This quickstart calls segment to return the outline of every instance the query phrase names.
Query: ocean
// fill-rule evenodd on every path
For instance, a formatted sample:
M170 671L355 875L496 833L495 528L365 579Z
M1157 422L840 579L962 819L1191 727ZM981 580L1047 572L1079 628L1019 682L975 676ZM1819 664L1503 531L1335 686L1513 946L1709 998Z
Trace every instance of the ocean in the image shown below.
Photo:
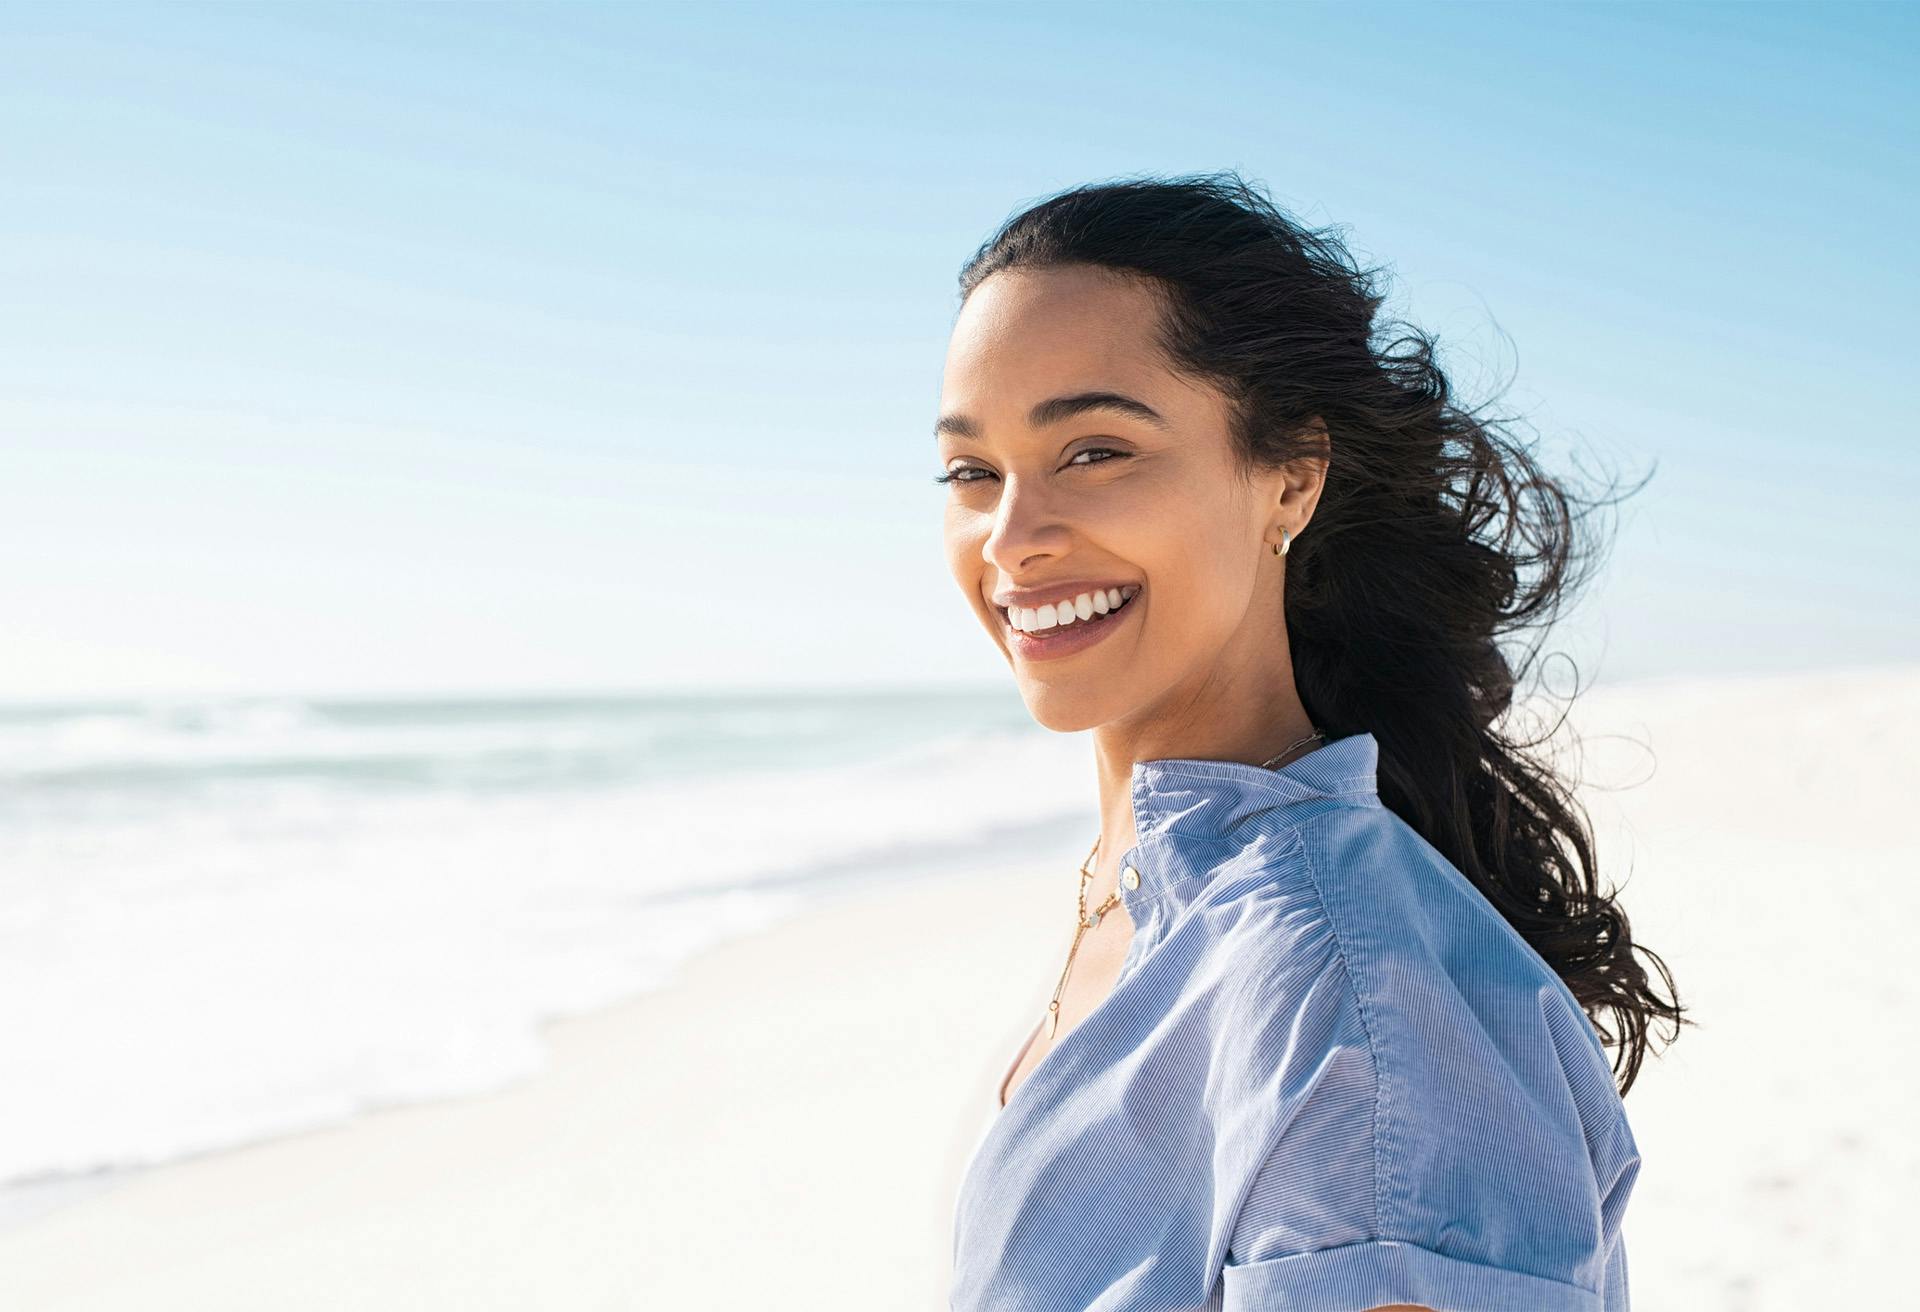
M351 700L247 697L0 707L0 1225L147 1166L338 1122L375 1108L499 1089L543 1069L545 1021L600 1008L665 984L690 955L827 899L879 884L924 879L1097 829L1089 742L1035 727L1012 688L994 691Z

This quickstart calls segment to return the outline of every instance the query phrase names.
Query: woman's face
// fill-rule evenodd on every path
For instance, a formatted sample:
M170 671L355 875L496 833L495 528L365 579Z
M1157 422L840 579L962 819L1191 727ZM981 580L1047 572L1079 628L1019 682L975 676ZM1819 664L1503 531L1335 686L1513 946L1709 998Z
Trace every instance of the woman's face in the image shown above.
M1244 482L1234 473L1225 399L1217 392L1170 372L1153 343L1159 305L1146 287L1098 268L996 273L974 290L961 311L945 360L938 439L947 493L944 532L949 567L981 622L1007 657L1031 715L1063 733L1123 720L1203 718L1221 680L1261 679L1286 660L1280 565L1266 541L1278 541L1277 524L1300 525L1281 510L1282 482L1276 474ZM1084 595L1090 616L1030 637L1013 625L1006 604L1035 609ZM1108 615L1095 596L1115 589L1130 600Z

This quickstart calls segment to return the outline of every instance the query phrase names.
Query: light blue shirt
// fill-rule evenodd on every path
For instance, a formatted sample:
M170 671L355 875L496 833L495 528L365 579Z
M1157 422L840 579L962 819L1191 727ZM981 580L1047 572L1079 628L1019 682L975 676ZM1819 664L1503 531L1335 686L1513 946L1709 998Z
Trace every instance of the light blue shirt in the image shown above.
M1275 771L1227 760L1163 759L1135 763L1130 774L1138 843L1122 855L1118 893L1136 929L1113 989L1016 1084L975 1148L959 1192L954 1233L952 1312L1347 1312L1407 1302L1452 1312L1628 1312L1627 1260L1620 1227L1641 1160L1601 1042L1568 988L1468 880L1377 797L1377 740L1365 732L1331 742Z

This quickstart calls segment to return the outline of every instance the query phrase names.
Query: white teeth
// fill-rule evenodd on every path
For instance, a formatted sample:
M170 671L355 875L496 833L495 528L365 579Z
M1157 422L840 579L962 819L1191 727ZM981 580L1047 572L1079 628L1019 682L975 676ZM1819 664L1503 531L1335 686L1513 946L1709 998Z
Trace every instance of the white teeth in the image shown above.
M1061 601L1036 608L1012 607L1007 610L1008 621L1011 626L1026 632L1038 632L1065 626L1109 613L1137 594L1138 587L1112 588L1080 595L1069 601Z

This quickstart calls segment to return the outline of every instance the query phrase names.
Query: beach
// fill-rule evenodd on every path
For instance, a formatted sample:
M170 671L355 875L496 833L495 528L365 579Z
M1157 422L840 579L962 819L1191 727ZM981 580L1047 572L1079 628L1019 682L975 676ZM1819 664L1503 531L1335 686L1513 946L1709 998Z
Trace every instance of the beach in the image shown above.
M948 1206L966 1156L993 1110L994 1083L1045 1000L1048 959L1071 923L1058 870L1035 866L971 872L949 886L884 890L829 904L695 958L669 989L551 1027L552 1068L501 1094L378 1111L345 1125L160 1167L0 1236L0 1305L12 1309L592 1308L940 1307L951 1240ZM1078 857L1059 852L1069 876Z
M341 1124L156 1166L0 1231L0 1307L28 1310L810 1308L944 1308L953 1203L966 1162L994 1112L995 1084L1044 1005L1071 935L1072 891L1083 836L1063 831L1022 855L845 893L691 957L662 988L549 1026L546 1068L502 1090L371 1112ZM1635 1306L1643 1312L1893 1304L1904 1287L1894 1258L1919 1211L1920 1139L1910 1127L1915 994L1905 936L1920 914L1920 846L1910 813L1919 778L1920 670L1867 670L1595 690L1578 703L1585 773L1612 783L1582 795L1594 813L1606 879L1623 884L1634 935L1665 958L1696 1021L1669 1056L1651 1055L1627 1106L1645 1162L1625 1224Z

